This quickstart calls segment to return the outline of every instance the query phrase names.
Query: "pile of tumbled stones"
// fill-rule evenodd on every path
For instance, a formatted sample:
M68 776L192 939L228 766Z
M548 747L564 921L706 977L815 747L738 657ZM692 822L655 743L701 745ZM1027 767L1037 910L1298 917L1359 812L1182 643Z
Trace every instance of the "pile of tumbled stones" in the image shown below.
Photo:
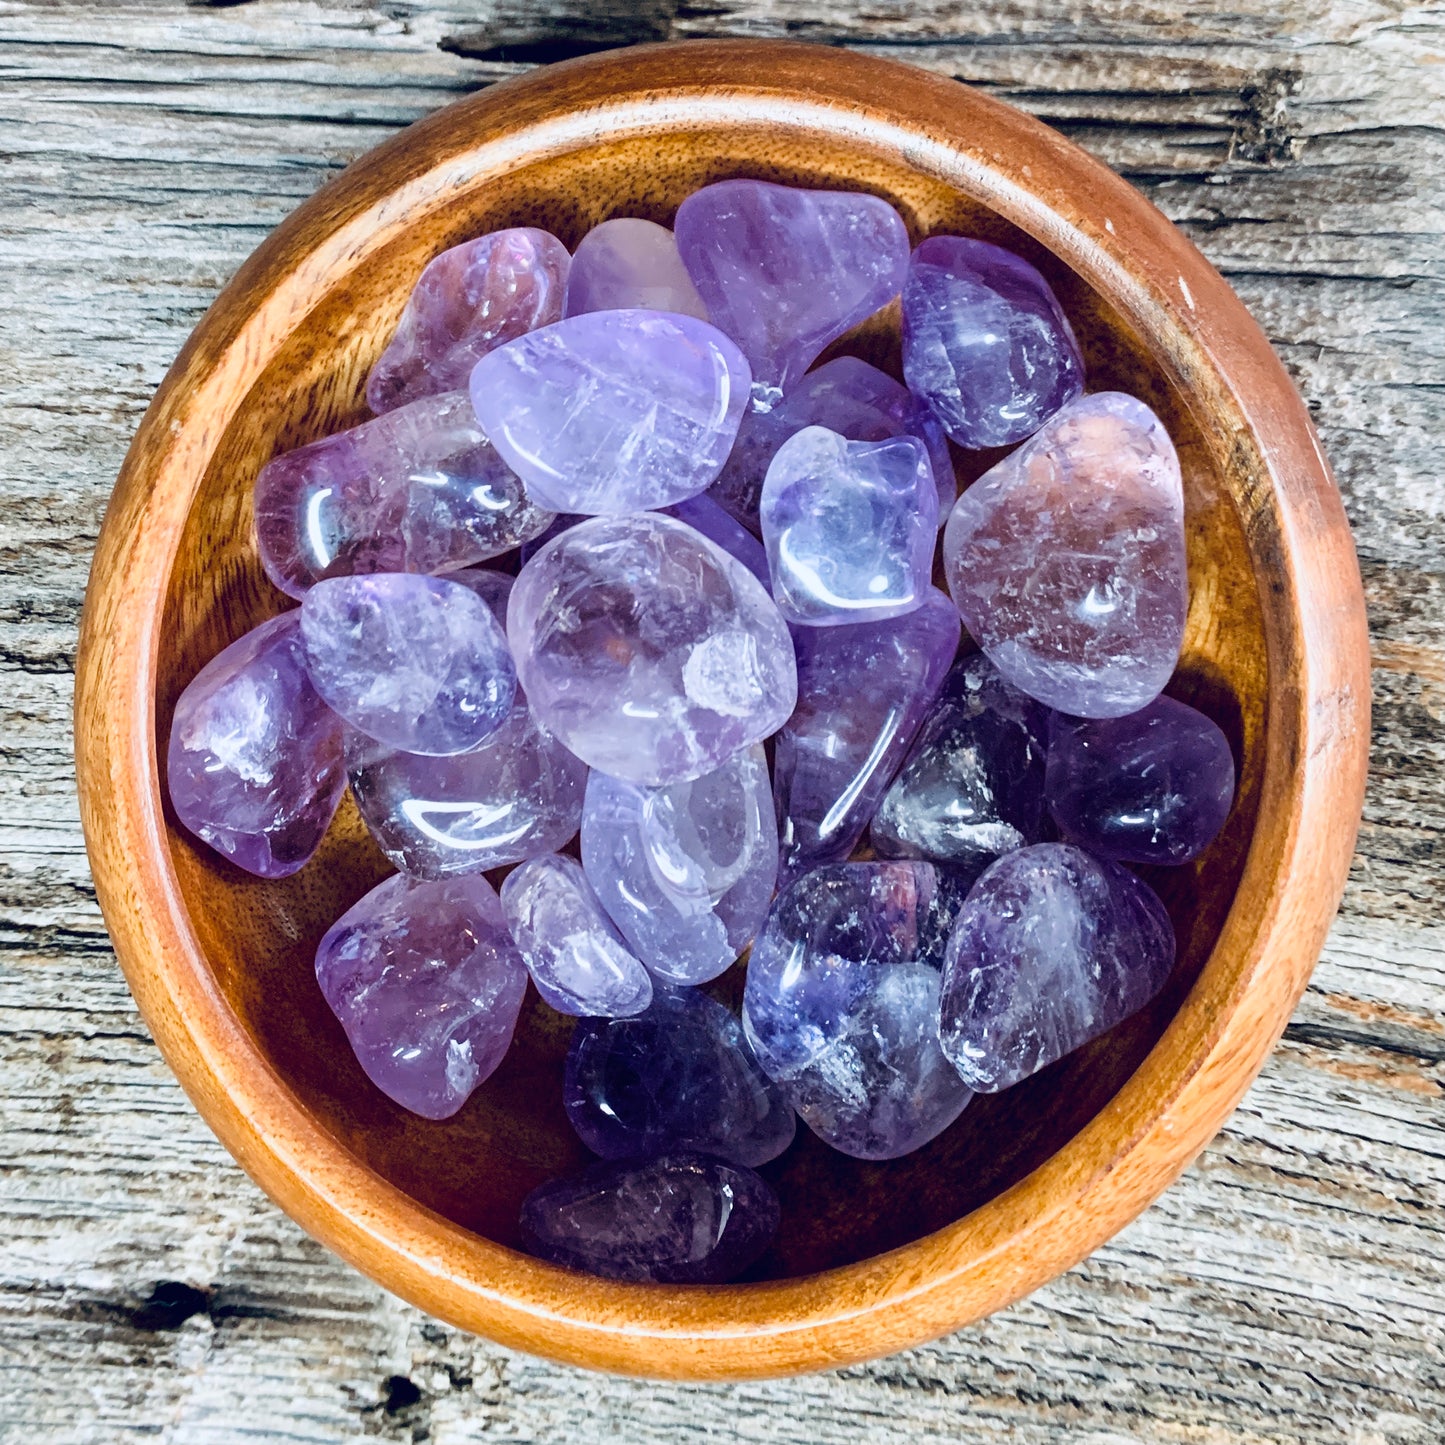
M1118 392L1085 393L1081 349L1050 285L1020 256L973 238L933 236L911 252L904 222L882 199L733 179L698 190L677 210L674 231L638 218L599 224L572 254L541 229L506 229L454 247L428 264L366 388L374 419L271 460L255 484L257 542L267 575L298 606L243 635L196 675L176 706L168 759L169 798L181 823L240 868L271 879L298 871L320 845L347 782L372 837L399 871L361 898L320 940L315 975L368 1077L392 1101L431 1120L452 1116L507 1055L529 976L547 1005L579 1018L565 1064L563 1104L580 1140L603 1161L577 1177L543 1182L524 1203L520 1233L538 1256L614 1278L714 1283L756 1264L778 1225L777 1197L757 1170L790 1147L797 1115L830 1146L864 1160L897 1158L941 1134L978 1092L1012 1087L1146 1005L1172 970L1175 934L1159 898L1123 864L1185 864L1225 823L1235 786L1230 746L1209 718L1162 693L1180 655L1187 601L1183 491L1171 438L1146 404ZM904 384L850 355L809 370L824 348L901 295ZM1016 446L957 499L950 442L966 450ZM741 1019L703 990L750 949ZM950 597L932 583L938 529Z

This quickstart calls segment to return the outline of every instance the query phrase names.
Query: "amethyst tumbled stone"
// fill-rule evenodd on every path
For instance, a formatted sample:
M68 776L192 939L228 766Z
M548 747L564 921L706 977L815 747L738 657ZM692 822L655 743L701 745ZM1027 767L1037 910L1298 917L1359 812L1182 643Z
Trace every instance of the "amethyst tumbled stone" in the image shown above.
M523 1202L520 1223L526 1246L534 1255L566 1267L611 1279L678 1284L716 1284L736 1278L764 1253L778 1228L779 1204L771 1188L749 1168L700 1154L678 1153L647 1161L606 1161L576 1177L552 1180L536 1188Z
M1007 678L1023 691L1063 713L1109 718L1138 710L1160 693L1178 662L1187 608L1187 573L1180 464L1164 425L1144 403L1120 392L1090 394L1065 408L1033 437L974 483L954 507L944 534L943 558L949 587L971 634Z
M473 749L507 720L514 701L516 678L505 637L485 602L464 585L442 579L403 574L327 579L310 589L301 609L301 632L310 677L320 695L345 720L378 741L407 752L444 756Z
M982 241L941 235L925 241L914 251L903 293L903 368L910 390L925 402L951 437L963 447L978 449L1014 444L1033 433L1045 420L1082 393L1083 363L1073 331L1050 286L1037 269L1016 254Z
M555 515L530 502L519 479L481 432L465 391L423 398L366 423L274 458L261 472L255 490L256 531L262 563L276 587L296 598L323 577L382 572L440 573L497 556L546 531Z
M703 775L777 730L793 709L797 689L792 640L772 600L748 569L690 527L667 516L640 514L587 520L556 537L523 567L508 606L508 631L522 684L538 720L589 766L624 780L655 786Z
M919 440L904 436L877 442L851 442L824 427L808 427L785 442L771 461L762 493L760 515L775 600L789 622L815 626L832 626L878 620L914 611L929 591L936 530L937 496L927 452Z
M509 874L501 888L502 905L515 940L538 991L550 1006L565 1014L611 1018L634 1015L646 1008L654 995L650 976L611 923L577 861L554 854L529 860Z
M1095 859L1070 844L1041 844L1005 854L980 877L958 915L944 961L940 1024L943 1048L970 1089L991 1093L1010 1087L1101 1034L1144 1007L1162 987L1174 963L1175 943L1172 926L1161 902L1148 886L1118 865Z
M757 536L705 493L666 508L667 514L697 530L747 567L765 588L771 593L771 579L766 552Z
M858 193L805 190L749 179L721 181L692 193L679 207L675 221L676 240L684 263L714 323L738 342L752 366L752 378L764 405L771 404L790 389L829 343L888 303L901 289L908 266L908 236L895 208L879 198Z
M341 723L323 702L307 675L296 610L262 623L221 651L191 680L177 701L171 725L166 770L168 793L177 817L187 829L238 866L261 877L280 878L296 872L312 856L328 828L344 788Z
M1049 806L1064 836L1099 856L1123 862L1178 865L1200 855L1224 825L1233 801L1235 777L1233 757L1224 734L1212 720L1186 704L1161 696L1137 713L1110 719L1078 719L1055 715L1051 722L1046 786Z
M324 996L343 1027L362 1068L375 1085L398 1104L430 1120L451 1117L502 1061L510 1044L525 991L527 974L508 930L496 892L478 875L426 883L395 874L363 897L328 930L317 949L316 975Z
M708 313L681 261L674 236L667 228L643 219L617 218L600 223L585 235L574 254L568 282L564 314L568 316L599 311L634 308L668 312L708 320Z
M744 1025L759 1062L811 1129L836 1149L862 1159L889 1159L911 1152L946 1129L972 1097L940 1049L937 1028L941 962L962 889L945 871L925 862L897 861L826 866L804 875L779 897L750 957L744 1000Z
M552 234L533 228L516 228L495 232L448 249L426 265L407 303L394 337L374 367L367 384L367 403L379 414L428 395L464 388L474 364L490 350L560 318L570 263L566 248Z
M732 1012L696 989L662 987L645 1012L628 1019L585 1018L574 1031L565 1066L563 1101L569 1120L586 1146L605 1158L646 1157L682 1150L703 1152L755 1168L783 1153L795 1135L795 1115L778 1088L760 1069Z
M479 422L507 463L521 476L534 503L562 513L613 514L663 507L703 491L716 477L731 449L748 396L751 373L738 347L716 328L693 317L642 310L611 310L574 316L521 338L483 358L471 374L471 396Z

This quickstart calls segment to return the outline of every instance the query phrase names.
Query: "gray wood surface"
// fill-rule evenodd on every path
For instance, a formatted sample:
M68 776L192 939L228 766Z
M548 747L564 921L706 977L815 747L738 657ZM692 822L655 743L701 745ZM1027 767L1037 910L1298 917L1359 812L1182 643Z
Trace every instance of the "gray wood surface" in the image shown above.
M0 1359L0 1441L12 1442L434 1441L688 1442L711 1437L783 1445L865 1439L1251 1445L1438 1445L1445 1420L1445 776L1445 9L1401 0L646 0L276 1L184 5L180 0L0 0ZM1367 581L1375 661L1374 773L1352 882L1328 948L1285 1040L1232 1121L1182 1182L1109 1246L1025 1303L937 1345L840 1373L780 1383L700 1388L638 1384L554 1367L445 1330L384 1294L308 1240L247 1181L187 1105L142 1027L112 958L88 877L74 799L69 718L76 627L95 533L119 462L155 384L219 287L273 226L332 172L407 122L525 65L628 40L710 34L792 35L875 49L977 84L1043 117L1127 175L1197 240L1256 312L1308 399L1345 492Z

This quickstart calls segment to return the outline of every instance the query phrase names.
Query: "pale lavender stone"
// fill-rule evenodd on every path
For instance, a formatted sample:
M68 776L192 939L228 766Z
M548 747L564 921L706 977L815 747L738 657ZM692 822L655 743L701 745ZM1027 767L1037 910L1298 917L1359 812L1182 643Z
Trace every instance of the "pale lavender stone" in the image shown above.
M509 1048L526 988L526 970L513 943L495 891L478 874L431 883L394 875L369 892L326 932L316 954L316 975L324 996L343 1027L360 1065L377 1088L403 1107L430 1120L450 1117L500 1064Z
M925 858L979 871L1007 851L1043 840L1045 827L1044 786L1049 724L1047 710L1007 682L983 654L974 654L959 661L950 672L899 773L881 802L869 828L875 851L882 856Z
M1182 482L1178 458L1164 426L1145 404L1120 392L1091 394L1065 408L1027 442L974 483L956 505L945 528L943 558L950 591L972 635L1008 679L1025 692L1059 711L1086 717L1112 717L1139 710L1162 691L1178 661L1187 610L1187 573Z
M463 584L402 573L322 580L310 589L301 608L301 634L311 680L324 700L351 725L380 742L405 752L448 755L473 749L508 719L514 702L516 677L505 637L485 602Z
M909 243L906 229L896 210L882 199L858 193L807 190L747 179L722 181L693 192L678 208L674 231L681 257L714 323L738 342L749 361L764 406L790 390L826 346L898 296L907 272Z
M905 434L919 438L927 449L938 496L938 521L941 526L957 496L955 475L947 441L938 423L901 383L859 358L844 356L833 360L806 374L780 403L768 411L753 410L743 417L731 454L707 495L753 531L760 531L759 510L763 484L773 456L786 440L808 426L822 426L853 441L880 441Z
M942 235L925 241L914 251L903 292L903 371L910 389L927 405L953 439L971 450L1010 445L1030 435L1060 408L1082 394L1083 362L1072 328L1047 281L1030 263L1008 250L977 240Z
M773 1239L779 1220L779 1202L770 1187L749 1168L703 1155L682 1153L647 1161L606 1161L578 1176L550 1181L536 1188L523 1202L520 1226L530 1253L565 1267L610 1279L675 1284L717 1284L734 1279L759 1259Z
M694 528L746 566L766 589L771 593L771 578L765 549L757 537L707 495L703 494L686 500L666 509L666 514Z
M564 312L566 316L609 310L636 308L687 315L707 322L708 313L681 261L674 236L668 228L643 219L617 218L600 223L585 235L574 254L568 282Z
M785 442L771 461L761 498L761 521L775 600L788 621L811 626L838 626L901 616L918 608L931 589L932 556L936 537L937 495L926 450L916 438L902 436L879 442L852 442L823 427L808 427Z
M585 1019L575 1029L565 1063L563 1103L572 1126L586 1147L605 1158L643 1158L681 1150L701 1152L755 1168L779 1156L794 1139L796 1118L779 1088L760 1070L735 1015L697 989L662 987L647 1010L632 1019Z
M731 448L748 396L750 373L741 352L719 329L692 317L636 310L577 315L521 338L481 359L471 376L471 395L479 422L507 463L521 476L534 503L561 513L614 514L666 506L703 491L715 479Z
M555 515L531 503L520 480L483 436L465 392L454 392L421 400L271 460L261 472L255 488L255 523L261 561L274 585L298 599L319 579L380 572L440 573L503 554L548 529Z
M1122 862L1179 865L1198 857L1222 829L1232 806L1235 783L1234 762L1227 739L1213 720L1186 704L1161 696L1137 713L1110 719L1077 719L1055 714L1050 726L1046 792L1053 817L1066 837L1098 856Z
M945 958L940 1030L943 1048L965 1082L979 1092L995 1092L1012 1086L1094 1038L1144 1007L1161 989L1174 963L1175 943L1171 922L1161 902L1148 886L1114 863L1094 859L1074 846L1045 843L1007 853L981 876L958 914Z
M671 983L701 984L725 971L751 942L766 915L778 870L778 838L765 753L756 743L713 771L698 778L651 789L593 771L588 779L581 831L582 865L607 911L652 974Z
M764 1072L778 1083L804 1122L834 1148L861 1159L890 1159L910 1152L937 1136L956 1119L972 1096L940 1049L937 1030L941 962L963 889L932 863L899 861L825 866L808 873L780 895L751 954L744 997L744 1027Z
M509 604L508 631L522 684L538 720L589 766L625 780L657 786L700 776L777 730L793 709L797 689L792 640L772 600L747 568L691 528L665 515L589 519L554 539L523 567Z
M177 701L171 725L166 770L168 793L177 817L188 830L238 866L261 877L276 878L293 874L311 858L330 824L345 785L340 721L326 706L308 678L299 632L299 614L293 610L259 625L217 654L189 683Z
M901 618L837 628L798 628L796 636L799 687L797 708L776 739L774 787L781 837L780 885L816 864L841 861L852 851L907 752L954 659L960 636L956 609L934 588L919 609Z
M653 997L651 978L609 920L579 864L571 858L554 854L530 859L508 875L501 888L501 902L514 939L536 987L546 1002L563 1014L613 1018L634 1015L647 1008Z
M443 251L426 266L406 305L394 337L373 368L367 384L367 402L378 415L423 396L464 388L475 363L491 350L561 317L570 263L567 249L552 234L533 228L513 228L492 233Z

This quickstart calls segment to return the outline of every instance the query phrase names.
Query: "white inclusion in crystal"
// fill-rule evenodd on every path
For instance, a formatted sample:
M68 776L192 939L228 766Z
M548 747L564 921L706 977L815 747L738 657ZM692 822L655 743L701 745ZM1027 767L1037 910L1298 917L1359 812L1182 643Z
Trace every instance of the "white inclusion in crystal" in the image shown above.
M710 635L692 649L684 666L682 677L685 692L690 702L725 716L744 717L752 713L763 700L756 641L752 636L739 630Z

